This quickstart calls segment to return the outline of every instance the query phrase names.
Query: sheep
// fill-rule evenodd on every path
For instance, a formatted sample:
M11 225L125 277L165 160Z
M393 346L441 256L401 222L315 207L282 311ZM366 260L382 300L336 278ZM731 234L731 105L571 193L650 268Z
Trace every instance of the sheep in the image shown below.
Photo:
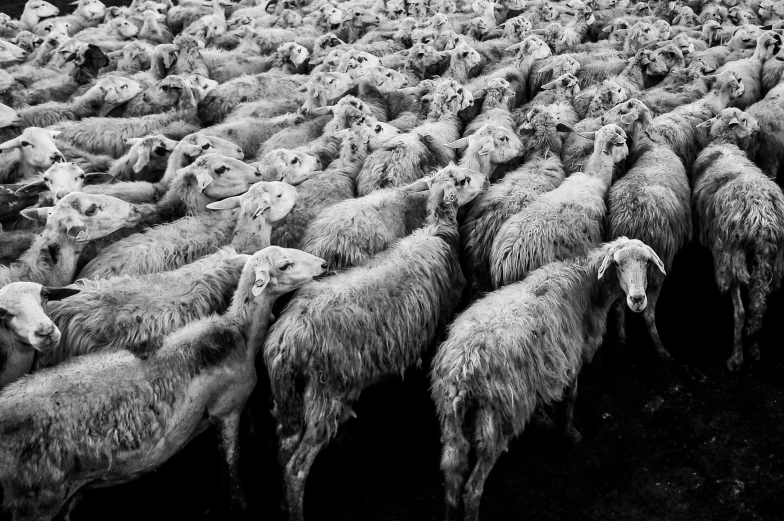
M741 97L745 91L745 84L734 72L728 70L709 78L713 84L709 93L698 101L678 107L672 111L654 118L646 131L647 136L654 142L669 145L683 162L685 167L689 170L699 150L707 144L707 133L696 126L712 117L720 112L734 99Z
M197 103L193 87L189 81L182 77L175 75L170 75L150 86L146 90L137 92L124 106L113 111L112 116L119 117L136 117L164 113L170 110L176 110L180 112L187 112L192 105Z
M17 137L0 144L0 151L3 151L2 177L4 183L11 183L25 179L31 179L36 175L41 173L55 163L66 160L56 146L53 140L60 132L32 127L28 127ZM6 154L12 150L17 150L17 154Z
M94 44L103 50L110 52L122 49L127 43L138 35L139 28L125 17L118 17L107 22L97 27L85 29L77 34L75 38L86 43Z
M624 129L632 142L630 162L633 166L610 188L607 200L608 209L606 239L610 241L622 236L640 240L657 251L667 273L671 272L675 257L692 239L692 217L690 205L691 192L686 171L682 162L669 146L652 143L644 134L646 127L651 120L651 115L644 104L636 100L631 100L614 108L602 117L602 124L613 123ZM648 303L643 315L648 331L659 358L666 360L670 357L659 336L656 324L656 306L664 278L655 272L648 279L647 297ZM618 341L625 344L624 315L623 306L619 303L616 309Z
M509 218L498 231L490 251L490 273L493 287L497 288L523 279L528 273L550 262L584 255L592 248L600 243L603 236L603 223L606 212L605 198L611 184L613 165L624 160L628 155L625 132L617 125L605 125L593 135L587 134L586 138L594 137L594 152L585 165L585 173L573 173L555 189L542 195L520 212Z
M46 34L46 23L68 23L67 32L68 36L73 36L86 28L97 26L102 20L105 14L106 6L99 0L78 0L75 4L77 5L76 9L69 15L53 18L48 18L38 23L32 30L35 34L42 35Z
M781 36L773 32L764 32L757 40L757 45L752 57L725 63L717 72L733 71L743 82L745 87L745 93L731 102L732 106L743 110L759 100L762 96L761 87L763 67L764 62L777 54L782 44Z
M111 197L74 192L64 197L52 208L23 209L22 214L31 218L45 220L46 224L42 232L36 237L31 246L18 262L8 266L0 266L0 286L15 281L30 281L52 286L61 286L71 283L75 274L77 261L85 245L89 241L103 237L123 227L134 226L139 222L141 215L135 206Z
M68 288L79 292L78 298L47 306L49 313L62 335L59 345L40 355L35 363L36 370L57 365L72 357L127 348L168 334L212 313L224 313L239 280L242 269L249 256L237 253L231 248L225 248L176 270L141 276L126 276L94 281L81 279Z
M165 19L165 15L152 10L146 10L141 15L143 23L136 37L151 44L163 44L172 43L174 37L170 29L163 22Z
M256 75L239 77L220 85L206 96L199 104L198 114L204 125L212 125L218 123L240 103L255 101L261 99L279 99L284 98L305 84L305 78L298 76L284 76L272 73L262 73ZM322 81L331 87L342 82L343 91L347 90L350 79L346 75L340 76L335 73L329 73L327 78L312 77L308 80L313 83Z
M97 115L104 116L117 106L125 103L143 91L138 83L127 79L110 75L99 80L84 94L65 104L54 102L41 104L18 111L21 120L19 124L20 128L35 127L45 128L63 121L74 121Z
M59 139L93 153L105 154L115 158L121 157L126 151L125 139L144 136L153 133L161 133L172 139L179 139L198 130L196 111L196 102L189 84L182 82L181 87L183 92L176 108L165 113L131 118L107 118L97 117L87 118L78 122L65 122L49 127L59 132Z
M632 95L632 98L642 101L650 110L653 116L658 116L672 111L680 106L688 104L703 98L708 92L710 82L703 76L707 73L714 70L701 59L695 59L687 67L671 71L665 79L656 86Z
M69 162L60 162L52 165L43 175L41 179L27 184L17 190L15 195L19 196L49 191L52 204L56 204L69 193L82 191L84 185L104 182L112 178L107 174L94 173L86 174L77 164Z
M247 261L234 296L226 314L206 317L151 343L138 347L137 354L125 351L84 356L25 378L5 388L0 396L0 428L6 433L0 441L0 482L4 490L4 506L14 518L53 519L64 506L70 511L81 487L123 483L156 469L211 425L219 426L220 444L228 470L233 505L242 510L245 504L238 474L238 435L240 414L256 383L255 358L269 330L271 308L279 296L302 286L324 273L323 261L299 251L271 247L257 253ZM41 440L51 441L58 450L41 449ZM93 437L92 432L118 432L118 436Z
M357 178L357 190L359 195L366 195L377 189L406 185L430 173L431 169L445 166L454 157L452 151L442 146L455 141L459 138L462 125L456 113L472 104L473 100L471 93L452 80L442 80L438 85L433 95L433 103L426 122L386 144L368 157Z
M42 354L58 344L61 338L61 333L42 307L43 302L52 302L67 298L78 293L78 289L48 287L37 283L29 282L13 282L0 288L0 314L4 326L0 331L2 349L0 353L0 390L30 372L37 353Z
M21 48L7 41L0 39L0 65L5 67L11 64L19 62L27 56L27 52Z
M775 179L779 177L779 173L784 157L784 135L781 128L781 119L784 115L784 82L770 90L763 99L748 108L747 112L759 125L758 150L753 158L758 166L768 177Z
M229 241L234 222L231 216L219 212L215 215L205 214L208 203L246 192L250 186L261 180L261 173L255 168L235 159L213 154L208 154L199 158L189 166L179 170L166 196L155 207L156 214L176 211L177 220L122 239L106 247L81 270L79 277L91 279L107 278L120 275L145 274L175 269L202 256ZM132 257L129 252L136 252Z
M236 145L228 141L212 136L207 136L200 134L190 134L177 143L170 155L162 178L156 182L139 181L129 182L117 182L110 184L89 186L84 188L85 192L109 195L134 203L154 203L161 199L168 191L179 169L184 168L191 164L199 157L209 154L217 154L240 160L244 157L242 150ZM117 170L127 168L132 160L134 167L140 160L145 161L147 143L152 144L144 137L141 142L135 142L136 138L132 138L125 143L131 146L130 151L116 162L117 169L113 167L109 172L114 175L122 175ZM156 156L160 150L156 146ZM157 141L153 138L152 142Z
M712 142L697 157L692 172L692 202L699 231L697 235L701 244L710 250L713 257L716 283L721 294L731 293L734 312L734 342L732 355L727 361L727 368L733 372L743 365L744 324L748 352L755 361L760 359L758 339L766 309L768 296L780 287L784 269L784 195L779 187L756 166L738 146L747 147L758 127L752 117L736 109L725 109L716 117L701 124L709 129ZM744 306L741 293L744 288L748 291L748 317Z
M571 48L583 42L586 37L589 28L596 20L592 10L588 7L584 7L575 10L574 17L564 28L563 35L556 41L556 52L560 54L563 50Z
M640 241L620 238L589 251L578 259L553 262L534 271L524 280L496 291L475 302L450 325L447 339L438 347L431 370L432 394L441 427L442 450L441 467L445 477L447 520L477 520L485 481L500 455L507 450L512 437L519 435L538 407L563 401L559 408L559 427L571 441L576 442L582 438L573 425L573 410L577 395L577 381L582 365L591 361L604 336L609 308L617 298L625 294L628 306L633 312L642 312L646 306L647 274L654 269L665 270L654 250ZM473 450L477 458L472 471L469 467L469 454ZM271 331L268 342L274 338Z
M50 3L43 0L29 0L26 4L23 12L20 18L20 25L23 30L33 31L37 24L43 19L59 15L59 9Z
M565 177L563 168L559 159L555 156L546 153L542 155L534 155L520 167L506 174L502 180L490 186L486 193L479 195L471 206L460 227L461 244L465 257L471 293L474 296L490 288L490 251L498 231L509 217L520 212L541 195L558 187Z
M263 349L264 360L270 378L279 443L279 461L284 470L284 482L290 519L303 520L304 483L317 454L335 434L340 424L352 415L352 406L363 390L383 377L396 376L417 364L440 330L448 321L464 285L457 252L459 245L456 219L458 196L455 180L430 190L427 224L401 240L368 263L306 286L291 300L271 329Z
M515 92L511 90L509 82L503 78L497 77L489 81L484 91L484 97L480 114L475 117L466 127L463 133L464 137L472 135L480 128L488 123L504 127L513 130L516 128L509 109L508 100L516 96Z
M159 134L155 134L141 138L130 138L126 140L126 145L130 145L129 151L114 163L108 173L115 181L143 181L153 183L160 181L166 169L171 154L177 145L177 142Z

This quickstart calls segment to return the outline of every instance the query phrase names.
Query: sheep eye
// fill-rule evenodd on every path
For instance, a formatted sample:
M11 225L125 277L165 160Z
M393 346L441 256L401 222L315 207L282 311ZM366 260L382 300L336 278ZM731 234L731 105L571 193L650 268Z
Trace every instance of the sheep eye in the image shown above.
M81 179L85 179L85 174L81 174L76 178Z
M201 146L202 150L206 150L210 148L212 144L208 143L206 145L205 143L202 147Z
M32 146L32 143L26 141L22 141L21 144L24 147Z
M299 159L295 157L295 158L292 159L291 162L292 165L297 164L299 161Z
M92 205L85 211L85 215L88 216L93 216L97 212L98 208L96 205Z
M229 169L226 165L218 167L215 171L215 173L219 175L224 173Z
M280 198L282 197L282 193L279 194L275 197Z
M288 262L285 263L279 268L281 271L285 271L289 269L293 264L294 263Z

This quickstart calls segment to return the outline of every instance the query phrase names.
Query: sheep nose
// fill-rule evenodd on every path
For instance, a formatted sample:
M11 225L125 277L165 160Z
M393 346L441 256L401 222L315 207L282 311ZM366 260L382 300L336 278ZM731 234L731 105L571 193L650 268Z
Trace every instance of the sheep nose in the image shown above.
M39 324L34 333L36 337L46 338L51 336L54 332L55 327L53 323L47 324Z
M635 296L630 296L629 298L631 302L635 305L639 306L643 303L645 299L645 295L637 295Z
M321 268L325 270L328 268L328 264L329 263L325 262L321 264Z

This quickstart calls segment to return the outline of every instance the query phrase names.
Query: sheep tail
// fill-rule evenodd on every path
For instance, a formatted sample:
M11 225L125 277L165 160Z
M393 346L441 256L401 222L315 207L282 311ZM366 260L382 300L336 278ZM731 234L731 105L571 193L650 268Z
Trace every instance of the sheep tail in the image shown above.
M460 390L455 394L451 404L451 410L445 411L442 420L442 450L441 467L445 480L447 519L459 519L462 505L461 501L464 484L469 470L468 459L470 447L469 442L464 433L463 428L466 412L466 390Z
M750 261L751 267L751 274L749 284L749 309L746 334L748 338L755 342L761 328L763 319L767 308L767 299L770 294L781 285L782 274L784 261L784 250L776 239L774 230L766 230L761 233L757 241L753 244Z

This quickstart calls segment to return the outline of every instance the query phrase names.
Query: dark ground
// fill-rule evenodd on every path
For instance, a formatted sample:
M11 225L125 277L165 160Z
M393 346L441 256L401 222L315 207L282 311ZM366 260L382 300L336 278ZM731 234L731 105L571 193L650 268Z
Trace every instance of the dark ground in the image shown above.
M581 376L575 423L584 436L581 445L569 446L545 432L530 428L499 461L486 483L482 509L482 520L574 521L603 520L645 521L784 520L784 320L784 300L780 294L773 296L763 332L762 363L747 363L739 373L729 373L723 365L731 350L732 311L729 297L721 297L714 286L710 254L698 247L691 247L678 259L658 306L658 321L662 338L677 360L667 365L655 360L640 320L632 320L628 352L616 353L609 341L602 351L601 366L588 366ZM347 423L336 440L318 457L308 482L306 508L308 520L430 521L443 518L439 431L424 371L412 371L403 383L392 383L367 391L355 408L358 418ZM203 435L156 472L124 486L88 492L71 517L72 521L208 521L224 519L219 459L211 434ZM257 397L254 407L265 421L261 440L243 436L242 477L256 519L277 520L280 497L272 427L263 398ZM24 4L17 0L0 0L0 10L18 17ZM61 11L68 2L55 0Z

